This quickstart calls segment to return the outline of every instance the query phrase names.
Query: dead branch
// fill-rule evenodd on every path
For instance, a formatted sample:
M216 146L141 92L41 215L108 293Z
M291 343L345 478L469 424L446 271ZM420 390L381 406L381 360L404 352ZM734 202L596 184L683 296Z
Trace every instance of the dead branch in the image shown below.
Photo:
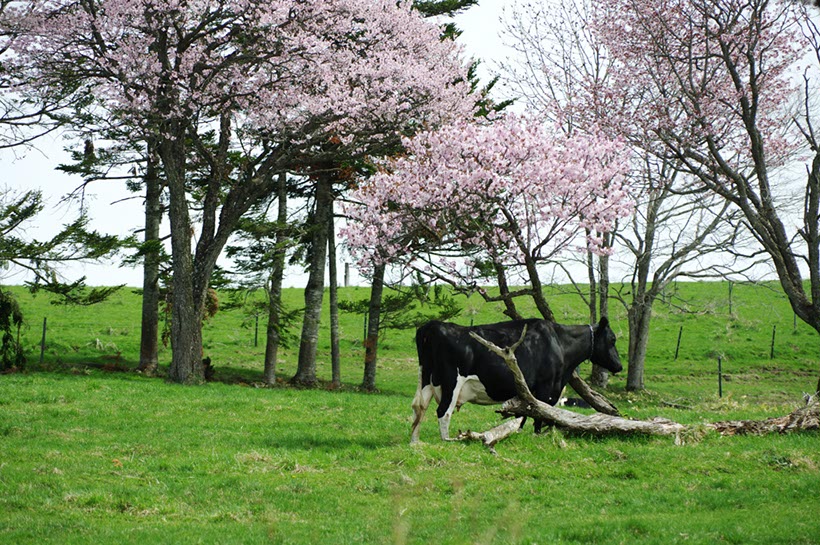
M650 421L640 421L599 413L589 416L576 413L551 406L536 399L529 389L517 363L514 351L523 341L527 331L525 327L519 340L513 346L502 349L472 332L470 336L503 359L514 376L518 397L509 400L502 405L502 414L509 414L517 416L527 416L543 420L551 425L574 431L601 435L610 433L627 434L635 433L657 435L672 435L685 430L685 426L665 419L654 419Z
M493 454L497 454L494 448L495 444L506 438L519 430L525 417L518 417L518 418L507 420L500 425L481 433L469 431L459 433L456 439L462 441L468 440L481 441Z
M742 420L718 422L708 425L722 435L733 435L742 434L761 435L771 433L777 433L782 434L794 431L815 430L820 429L820 401L815 397L810 397L805 405L798 408L786 416L761 420Z
M599 413L591 415L585 415L551 406L538 400L531 404L518 396L504 403L501 410L502 414L521 415L542 419L551 425L570 431L597 435L618 434L674 435L687 429L683 425L670 420L658 417L648 421L635 420Z
M588 385L580 376L577 371L573 371L571 378L570 376L569 384L578 395L584 399L590 406L600 413L615 416L620 416L620 412L608 399Z

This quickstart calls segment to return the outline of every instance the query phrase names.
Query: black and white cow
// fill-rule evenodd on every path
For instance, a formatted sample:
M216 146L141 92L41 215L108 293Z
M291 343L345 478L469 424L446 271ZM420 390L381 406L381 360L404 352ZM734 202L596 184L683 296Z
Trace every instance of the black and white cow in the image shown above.
M586 359L614 373L621 371L622 367L616 347L616 338L605 317L596 325L562 325L536 319L513 321L469 327L436 321L429 322L418 329L416 339L419 361L419 385L412 404L415 416L411 431L411 442L418 442L420 422L433 396L438 402L437 412L442 440L449 440L449 424L453 412L465 403L498 404L516 396L513 376L501 358L488 350L468 334L473 332L502 348L510 346L519 339L524 326L528 327L527 335L515 353L520 368L535 398L554 406L575 369ZM536 432L540 431L542 422L535 422Z

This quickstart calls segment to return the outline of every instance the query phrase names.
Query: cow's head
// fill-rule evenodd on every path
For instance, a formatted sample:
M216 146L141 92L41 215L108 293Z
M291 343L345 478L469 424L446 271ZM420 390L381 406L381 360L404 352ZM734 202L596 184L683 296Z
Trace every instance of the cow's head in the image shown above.
M616 337L610 326L607 318L603 316L595 328L593 334L593 345L590 360L595 364L608 370L613 373L618 373L623 369L616 346Z

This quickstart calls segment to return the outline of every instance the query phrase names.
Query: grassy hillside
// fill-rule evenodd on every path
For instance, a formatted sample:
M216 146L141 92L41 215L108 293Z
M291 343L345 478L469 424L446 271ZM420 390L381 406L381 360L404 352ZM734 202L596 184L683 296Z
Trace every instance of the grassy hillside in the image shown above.
M136 366L139 338L139 298L128 291L92 310L58 307L41 295L34 298L18 291L28 324L23 334L29 361L26 372L0 376L0 543L679 543L817 543L820 527L816 514L820 474L820 436L811 433L763 437L720 437L701 428L704 422L737 418L761 418L789 413L803 392L814 388L819 372L817 335L794 319L782 295L764 286L734 285L730 314L727 283L680 284L656 310L647 364L647 393L624 393L622 377L614 377L609 395L629 416L663 416L694 426L677 443L671 438L590 438L551 431L535 437L530 427L501 444L496 457L477 444L441 444L432 410L422 427L422 445L409 446L410 403L418 376L411 331L389 332L380 350L379 394L360 393L362 316L342 316L343 391L256 388L261 379L264 322L260 323L259 346L254 346L254 321L238 310L220 312L204 328L206 351L214 362L218 381L199 387L182 387L122 370ZM455 416L451 429L485 429L497 422L492 407L468 406ZM584 323L584 308L576 296L553 294L549 298L561 322ZM498 307L467 300L461 323L502 320ZM626 354L624 311L613 305L613 320L622 356ZM280 365L283 380L295 372L296 351L285 350ZM320 348L319 376L330 378L326 334ZM721 356L725 373L724 398L717 398L717 356ZM44 316L48 327L43 365L37 364ZM342 289L341 298L366 299L366 288ZM287 290L289 305L298 307L302 290ZM679 328L683 327L678 358L674 357ZM776 330L774 358L770 357L773 326ZM171 354L164 349L160 357L166 365Z

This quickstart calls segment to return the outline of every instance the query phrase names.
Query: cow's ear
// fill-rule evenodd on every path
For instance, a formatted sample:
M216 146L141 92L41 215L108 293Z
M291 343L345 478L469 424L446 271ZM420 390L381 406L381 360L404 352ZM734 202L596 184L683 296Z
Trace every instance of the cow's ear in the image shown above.
M609 323L608 319L606 316L602 316L600 320L598 326L599 324L599 328L604 328L608 327Z

